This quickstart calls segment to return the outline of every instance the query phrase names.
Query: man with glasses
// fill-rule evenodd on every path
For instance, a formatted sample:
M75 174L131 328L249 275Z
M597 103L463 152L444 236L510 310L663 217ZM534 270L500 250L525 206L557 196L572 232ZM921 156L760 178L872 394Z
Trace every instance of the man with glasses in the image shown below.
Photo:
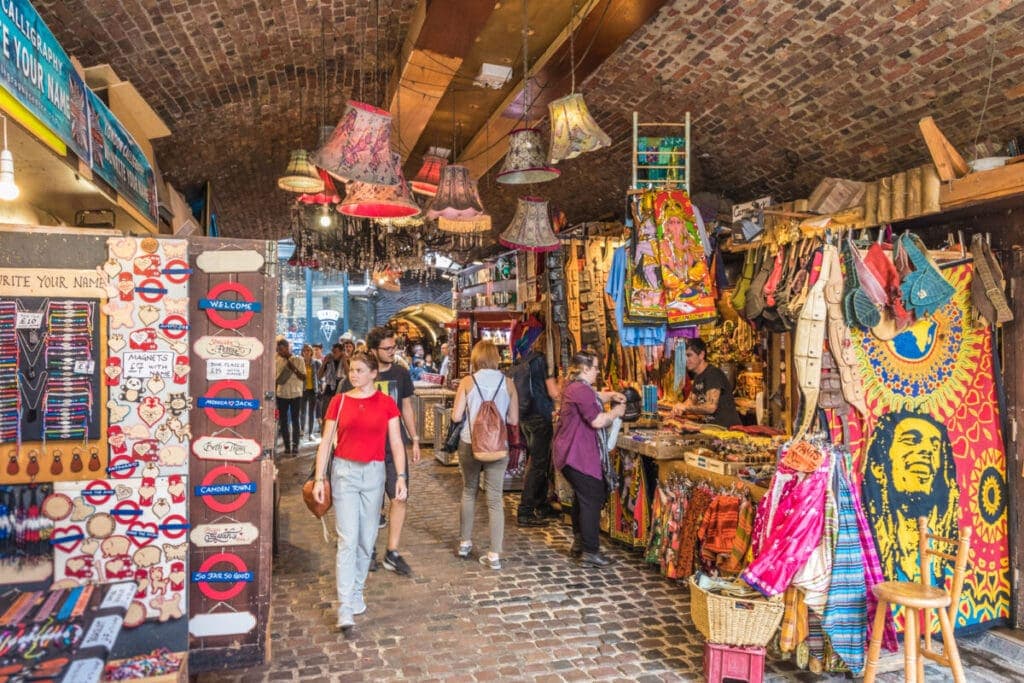
M374 327L367 335L367 346L378 362L377 388L394 399L400 410L403 429L403 437L407 445L411 442L411 458L413 465L421 460L420 441L416 427L415 416L412 399L414 387L408 370L397 365L394 361L397 346L396 331L387 327ZM386 445L385 454L386 480L385 491L390 501L390 520L388 526L387 545L383 560L384 567L403 576L411 576L411 569L398 552L401 533L407 510L407 500L395 500L395 489L398 476L405 478L408 491L410 467L408 462L402 474L397 474L390 447ZM352 385L346 377L339 387L340 392L350 391ZM371 561L371 572L377 568L376 556Z

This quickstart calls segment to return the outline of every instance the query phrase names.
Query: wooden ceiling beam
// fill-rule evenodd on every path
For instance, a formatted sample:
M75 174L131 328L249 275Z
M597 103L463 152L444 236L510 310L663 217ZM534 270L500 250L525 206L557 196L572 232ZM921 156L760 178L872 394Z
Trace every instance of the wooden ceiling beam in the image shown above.
M508 134L524 121L531 125L545 118L548 103L569 93L571 85L570 32L575 26L576 68L577 85L593 73L624 42L665 4L668 0L583 0L575 16L539 58L531 64L532 77L530 110L524 118L524 81L520 81L461 152L458 162L467 166L472 177L481 178L508 152Z
M393 74L389 85L390 99L389 110L392 116L392 135L403 162L415 147L444 94L457 74L465 57L494 9L494 2L466 3L457 0L420 0L410 24L402 50L399 65Z

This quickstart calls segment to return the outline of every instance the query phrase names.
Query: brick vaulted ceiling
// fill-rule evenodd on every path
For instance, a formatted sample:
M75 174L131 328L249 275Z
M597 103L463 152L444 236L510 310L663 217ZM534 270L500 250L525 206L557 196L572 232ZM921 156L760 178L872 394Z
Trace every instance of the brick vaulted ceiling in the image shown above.
M768 193L787 200L805 196L824 175L870 179L924 162L928 155L915 126L921 116L933 115L945 134L970 159L973 140L1001 140L1024 133L1024 2L964 0L713 0L670 0L580 85L590 109L614 142L613 147L561 164L561 178L530 189L566 211L571 222L621 215L629 176L630 126L634 109L647 121L678 121L688 109L693 119L694 188L741 200ZM288 196L274 185L292 147L316 144L322 16L327 22L328 123L333 124L347 97L371 92L395 67L417 0L263 0L34 0L34 4L67 51L87 66L105 62L132 82L172 129L172 136L156 143L158 159L164 174L180 188L212 180L224 235L278 238L288 234ZM497 165L480 180L483 197L499 228L507 224L522 189L494 183Z

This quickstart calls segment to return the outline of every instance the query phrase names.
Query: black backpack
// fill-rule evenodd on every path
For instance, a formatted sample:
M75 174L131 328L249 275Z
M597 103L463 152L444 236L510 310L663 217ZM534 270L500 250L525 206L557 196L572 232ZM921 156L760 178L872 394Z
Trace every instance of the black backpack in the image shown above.
M531 353L523 357L512 366L511 373L511 378L517 394L520 419L524 416L529 414L532 403L533 391L531 378L530 363L535 354Z

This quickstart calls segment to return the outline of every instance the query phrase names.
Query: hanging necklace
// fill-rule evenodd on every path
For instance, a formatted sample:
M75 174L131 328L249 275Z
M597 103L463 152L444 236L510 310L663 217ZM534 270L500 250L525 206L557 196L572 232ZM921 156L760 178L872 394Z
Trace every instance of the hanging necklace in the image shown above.
M20 378L19 389L24 400L24 405L26 409L24 413L24 419L29 422L34 422L38 416L38 409L43 393L42 388L48 373L44 371L36 378L34 384L31 380L34 373L27 376L21 372L18 373Z

